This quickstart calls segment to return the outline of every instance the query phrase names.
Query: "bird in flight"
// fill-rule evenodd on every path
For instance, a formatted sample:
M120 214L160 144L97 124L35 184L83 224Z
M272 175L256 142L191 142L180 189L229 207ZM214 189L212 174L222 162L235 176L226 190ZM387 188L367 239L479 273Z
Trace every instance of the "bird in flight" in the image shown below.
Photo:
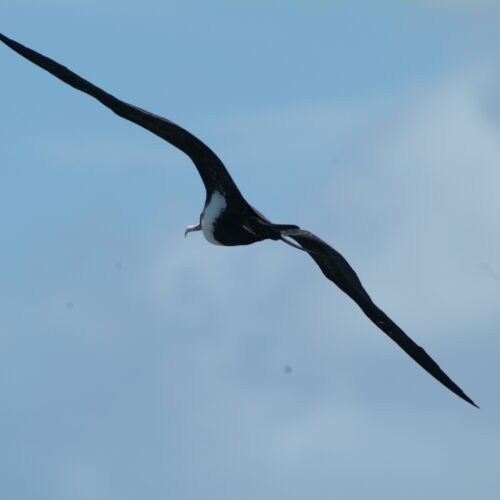
M208 146L189 132L171 121L123 101L106 92L55 61L7 37L0 33L0 40L17 53L69 85L95 98L118 115L150 131L182 151L192 160L204 184L206 191L205 204L198 223L187 227L184 234L199 230L210 243L227 246L246 245L269 239L284 242L307 253L316 263L325 276L356 302L367 317L426 371L456 395L472 405L478 407L446 374L437 363L380 309L375 304L365 290L356 273L342 255L314 234L295 225L273 223L248 203L243 196L220 159Z

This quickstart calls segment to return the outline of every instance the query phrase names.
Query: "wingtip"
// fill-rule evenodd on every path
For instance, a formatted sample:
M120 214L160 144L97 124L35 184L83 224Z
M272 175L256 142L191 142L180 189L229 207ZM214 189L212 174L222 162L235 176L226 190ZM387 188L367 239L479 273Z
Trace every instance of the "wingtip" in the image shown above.
M6 36L6 35L1 32L0 33L0 40L7 44L10 43L15 42L10 38Z
M480 409L480 407L472 400L467 396L464 394L460 396L460 397L467 402L478 409Z

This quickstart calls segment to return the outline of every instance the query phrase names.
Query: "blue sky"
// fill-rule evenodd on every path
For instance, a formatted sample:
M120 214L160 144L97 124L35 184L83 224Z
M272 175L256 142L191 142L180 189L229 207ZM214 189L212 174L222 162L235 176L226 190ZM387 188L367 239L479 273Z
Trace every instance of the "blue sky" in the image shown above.
M203 185L190 161L168 144L117 117L2 46L0 218L3 235L0 250L0 363L2 499L277 499L496 499L500 488L500 405L498 400L500 299L499 173L500 157L500 8L497 2L447 1L380 2L224 1L63 2L5 1L0 8L1 32L63 63L115 95L178 122L196 134L218 153L250 202L275 222L298 223L328 241L352 263L375 302L419 343L482 408L479 412L449 393L403 354L300 252L273 242L239 248L216 248L194 233L183 239L184 226L196 223L204 201Z

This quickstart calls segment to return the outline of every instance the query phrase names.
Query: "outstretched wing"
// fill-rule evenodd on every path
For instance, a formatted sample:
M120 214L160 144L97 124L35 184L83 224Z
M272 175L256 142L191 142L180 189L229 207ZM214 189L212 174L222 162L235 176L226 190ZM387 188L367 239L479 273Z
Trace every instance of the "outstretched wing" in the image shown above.
M411 358L452 392L472 405L477 406L446 374L424 349L418 345L381 310L373 302L361 283L356 273L342 255L319 238L310 232L300 229L283 231L284 236L292 238L311 256L318 265L325 276L356 302L369 319L374 323L406 352Z
M120 100L84 79L55 61L7 37L0 33L0 40L16 52L69 85L95 98L118 115L141 126L157 135L182 151L189 156L194 163L208 192L215 190L244 202L243 197L222 162L212 150L196 137L178 125L166 119Z

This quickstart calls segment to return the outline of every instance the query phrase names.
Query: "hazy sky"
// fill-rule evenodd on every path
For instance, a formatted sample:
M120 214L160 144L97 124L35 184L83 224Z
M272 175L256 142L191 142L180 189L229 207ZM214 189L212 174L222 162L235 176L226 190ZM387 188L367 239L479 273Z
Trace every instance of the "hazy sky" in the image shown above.
M492 1L166 1L15 1L0 4L1 32L61 62L117 96L176 121L200 137L218 153L250 202L275 222L296 223L318 234L348 258L376 303L428 352L483 409L475 410L442 387L379 331L302 253L272 241L238 249L210 246L198 232L183 238L184 227L197 222L204 200L203 186L194 167L183 154L32 65L6 47L0 46L1 81L0 254L0 389L1 497L14 500L257 499L497 500L500 489L500 338L500 3Z

